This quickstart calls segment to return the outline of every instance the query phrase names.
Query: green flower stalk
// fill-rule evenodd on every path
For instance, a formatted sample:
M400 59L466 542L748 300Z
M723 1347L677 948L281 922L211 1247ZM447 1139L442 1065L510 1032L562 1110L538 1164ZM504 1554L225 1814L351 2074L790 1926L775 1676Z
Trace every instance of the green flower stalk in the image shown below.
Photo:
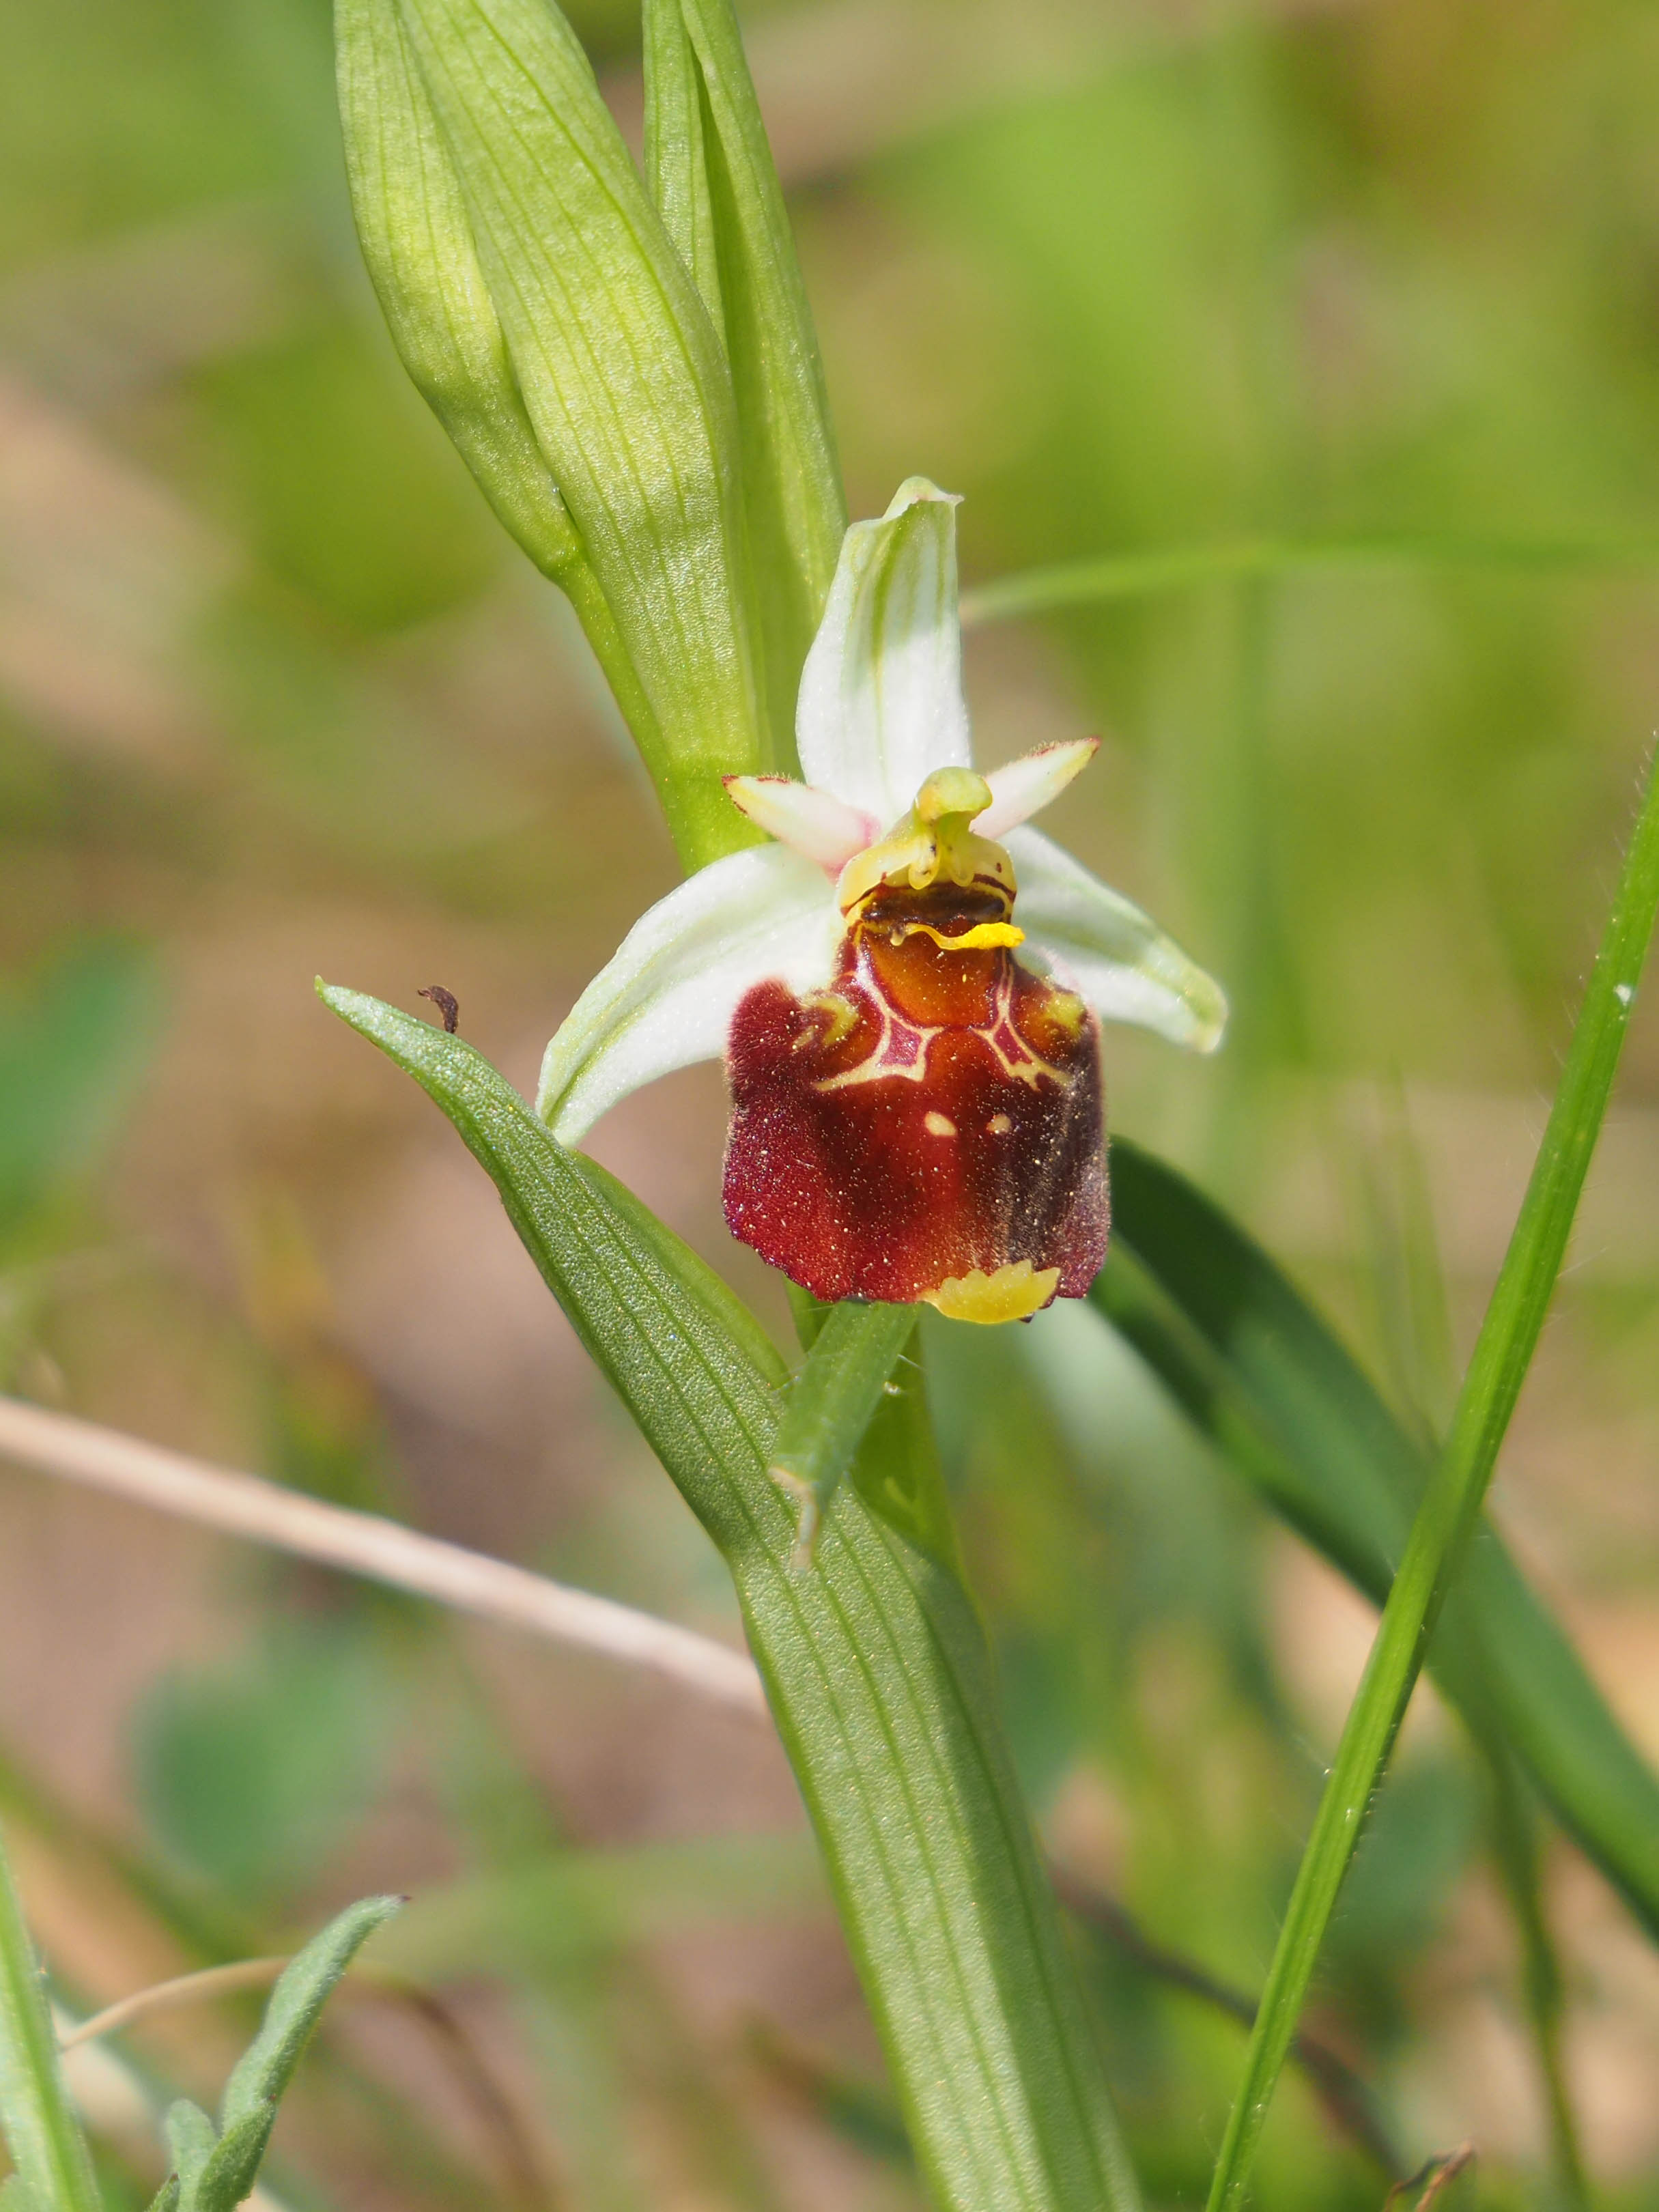
M428 1088L489 1172L550 1286L726 1559L933 2196L963 2212L1129 2212L1135 2191L1000 1726L988 1652L961 1572L910 1346L916 1300L993 1322L1086 1289L1105 1243L1096 1017L1133 1020L1207 1048L1225 1018L1221 994L1149 920L1022 823L1092 757L1085 739L981 778L972 768L960 680L953 499L915 478L882 519L848 530L805 293L729 0L646 0L646 178L637 176L569 27L539 0L337 0L340 82L350 182L368 263L403 358L508 531L573 603L649 769L690 880L641 921L550 1047L537 1120L459 1041L338 990L327 1000ZM837 1308L795 1382L749 1316L637 1205L567 1148L616 1097L672 1067L722 1053L768 992L793 992L826 1061L785 1060L785 1106L822 1153L800 1179L825 1205L790 1228L776 1084L754 1066L727 1165L727 1218L799 1282L872 1303ZM880 1193L836 1164L895 1110L905 1124ZM915 1216L896 1271L881 1272L884 1220L899 1202ZM1011 918L1018 869L1032 935Z

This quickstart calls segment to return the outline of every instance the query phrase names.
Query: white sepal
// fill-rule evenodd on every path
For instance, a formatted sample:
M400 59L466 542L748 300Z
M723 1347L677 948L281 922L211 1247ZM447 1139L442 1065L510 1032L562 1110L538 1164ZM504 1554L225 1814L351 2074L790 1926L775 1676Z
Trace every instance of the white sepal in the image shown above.
M834 877L852 856L874 842L884 825L822 788L783 777L735 775L724 779L729 798L744 816L769 836L814 861Z
M804 777L889 827L905 812L927 775L943 766L971 766L969 726L961 685L954 498L919 477L903 483L882 520L856 523L847 532L822 623L805 664L798 704L797 738Z
M1045 807L1087 766L1098 750L1099 740L1093 737L1046 745L986 774L985 780L992 793L992 804L974 823L977 835L1000 842L1009 831Z
M1133 903L1102 883L1050 839L1032 829L1016 829L1004 841L1014 863L1019 886L1014 915L1028 937L1018 957L1047 968L1084 997L1101 1018L1145 1027L1180 1045L1206 1053L1218 1045L1227 1020L1227 1001L1219 986Z
M723 1056L735 1008L755 983L777 976L798 994L829 983L844 925L821 867L779 843L742 850L710 864L651 908L634 927L610 963L586 989L546 1048L536 1109L562 1144L575 1144L609 1107L637 1088L679 1067Z

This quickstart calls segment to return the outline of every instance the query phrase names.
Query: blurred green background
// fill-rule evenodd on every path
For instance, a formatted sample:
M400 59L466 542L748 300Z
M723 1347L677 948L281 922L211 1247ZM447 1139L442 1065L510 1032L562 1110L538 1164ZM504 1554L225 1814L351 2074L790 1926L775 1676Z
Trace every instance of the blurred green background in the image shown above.
M1109 1036L1112 1119L1199 1176L1268 1241L1421 1425L1442 1420L1523 1183L1659 699L1659 13L1636 0L808 0L743 10L820 325L855 515L918 471L958 491L969 582L1063 560L1270 536L1322 554L972 633L968 683L985 757L1097 729L1106 744L1054 827L1228 982L1237 1028L1213 1063ZM422 1099L315 1006L316 971L404 1003L434 980L458 994L464 1031L523 1085L570 999L673 872L669 845L566 609L501 536L397 365L358 262L344 194L322 0L12 0L0 81L0 1364L8 1387L735 1632L716 1559L586 1367L477 1171ZM757 1730L656 1688L9 1472L0 1473L0 1801L62 1989L88 2007L193 1963L264 1949L362 1890L416 1892L401 1954L424 1990L342 2004L272 2168L272 2199L295 2207L900 2208L915 2203L874 2047L780 1757ZM1091 1315L1055 1310L1028 1330L933 1332L931 1367L952 1476L1031 1796L1069 1884L1237 1989L1256 1987L1369 1629L1366 1611L1213 1465ZM1310 2025L1370 2083L1406 2166L1474 2139L1490 2202L1544 2203L1541 2103L1478 1771L1425 1695L1342 1908ZM1565 1287L1501 1470L1494 1509L1639 1741L1659 1749L1659 1023L1638 1018ZM1568 1979L1567 2057L1600 2203L1659 2207L1659 1965L1583 1863L1551 1843L1547 1890ZM1079 1934L1138 2154L1158 2203L1200 2196L1243 2046L1238 2027L1121 1938ZM627 1103L593 1148L784 1327L777 1291L719 1221L720 1079L702 1069ZM1262 2199L1284 2207L1379 2205L1386 2179L1295 2080L1270 2131ZM125 2045L137 2081L211 2087L239 2023L193 2010ZM625 131L638 128L637 29L625 0L573 9ZM137 2203L158 2172L141 2113L99 2076L114 2202Z

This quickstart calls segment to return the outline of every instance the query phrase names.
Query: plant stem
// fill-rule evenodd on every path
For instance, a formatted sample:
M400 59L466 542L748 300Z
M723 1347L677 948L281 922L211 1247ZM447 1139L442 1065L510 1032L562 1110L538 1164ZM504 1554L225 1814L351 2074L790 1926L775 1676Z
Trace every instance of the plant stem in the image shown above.
M1448 1443L1422 1500L1336 1755L1291 1898L1209 2197L1209 2212L1234 2212L1243 2201L1249 2170L1330 1916L1421 1666L1438 1613L1476 1521L1504 1436L1536 1347L1612 1087L1659 900L1659 775L1652 774L1531 1180L1461 1393Z

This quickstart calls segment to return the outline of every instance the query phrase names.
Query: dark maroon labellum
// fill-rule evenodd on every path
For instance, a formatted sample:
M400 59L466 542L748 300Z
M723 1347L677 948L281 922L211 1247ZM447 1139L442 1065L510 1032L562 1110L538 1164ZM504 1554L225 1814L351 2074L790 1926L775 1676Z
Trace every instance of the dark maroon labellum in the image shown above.
M738 1006L727 1052L733 1109L723 1178L726 1216L733 1234L820 1298L933 1303L949 1315L988 1322L1028 1316L1057 1296L1082 1297L1104 1260L1109 1227L1097 1024L1082 1000L1021 967L1006 945L984 942L1009 912L1009 893L978 881L965 888L944 881L921 890L885 883L855 911L830 988L799 999L779 981L756 986Z

